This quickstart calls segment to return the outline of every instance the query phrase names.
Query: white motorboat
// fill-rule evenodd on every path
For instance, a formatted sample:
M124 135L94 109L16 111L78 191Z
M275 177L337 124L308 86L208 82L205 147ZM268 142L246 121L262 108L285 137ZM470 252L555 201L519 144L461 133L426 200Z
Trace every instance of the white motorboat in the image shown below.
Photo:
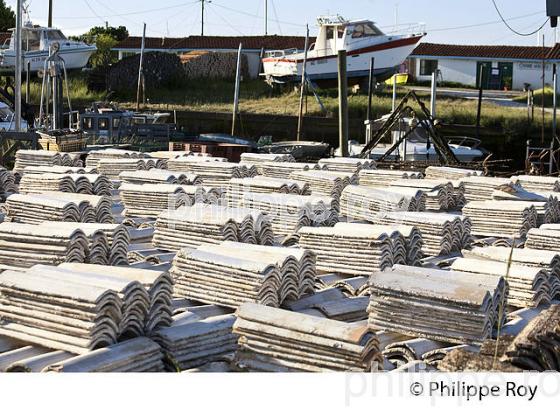
M64 61L66 69L80 69L86 66L90 57L97 49L94 45L89 45L80 41L69 40L59 29L38 26L33 24L28 19L22 28L23 71L27 71L28 63L31 73L44 69L44 62L49 55L49 51L54 43L58 43L58 54ZM12 34L6 47L0 51L0 70L6 72L13 72L15 68L15 30L12 28Z
M346 50L348 57L347 64L348 78L354 78L365 77L369 75L371 58L375 58L374 73L378 81L382 81L394 74L414 49L425 34L421 26L411 28L411 34L385 34L370 20L348 21L337 15L336 17L318 17L319 33L314 44L309 47L307 58L306 76L312 81L329 80L337 78L337 56L339 50ZM296 49L269 51L263 59L264 75L268 81L280 83L300 80L303 71L304 53Z

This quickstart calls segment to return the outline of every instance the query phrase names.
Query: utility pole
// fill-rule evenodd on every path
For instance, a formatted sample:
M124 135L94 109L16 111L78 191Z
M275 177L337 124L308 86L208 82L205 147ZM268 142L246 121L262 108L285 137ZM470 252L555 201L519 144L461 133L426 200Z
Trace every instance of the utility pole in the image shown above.
M267 36L268 34L268 0L264 0L264 35Z
M137 91L137 95L136 110L140 110L140 94L142 85L143 67L143 62L145 43L146 27L146 23L144 23L143 26L143 32L141 44L141 48L139 66L138 76ZM144 92L145 94L145 90L144 88Z
M21 118L22 110L21 112L22 82L22 12L23 14L22 0L17 0L16 18L15 45L15 97L15 132L21 132Z
M201 3L201 34L202 38L204 35L204 31L205 15L205 4L206 2L211 3L211 0L199 0Z
M52 7L53 9L53 0L49 0L48 9L48 27L51 28L53 23L52 22L53 13Z

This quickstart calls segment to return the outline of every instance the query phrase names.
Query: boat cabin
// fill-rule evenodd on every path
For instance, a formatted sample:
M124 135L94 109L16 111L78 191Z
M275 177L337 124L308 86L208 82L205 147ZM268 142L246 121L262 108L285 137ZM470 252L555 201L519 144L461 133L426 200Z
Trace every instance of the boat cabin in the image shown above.
M22 51L24 52L49 50L50 43L59 42L68 42L68 46L70 42L60 30L55 28L49 28L37 26L24 26L22 29ZM14 51L15 39L14 41L15 31L16 30L12 29L12 36L7 40L8 44L3 47Z
M315 51L319 56L336 54L340 50L351 50L359 47L364 44L364 39L369 45L375 37L380 37L380 42L386 35L372 22L367 20L355 21L347 21L338 15L337 17L322 17L318 18L320 29L315 44L309 49Z

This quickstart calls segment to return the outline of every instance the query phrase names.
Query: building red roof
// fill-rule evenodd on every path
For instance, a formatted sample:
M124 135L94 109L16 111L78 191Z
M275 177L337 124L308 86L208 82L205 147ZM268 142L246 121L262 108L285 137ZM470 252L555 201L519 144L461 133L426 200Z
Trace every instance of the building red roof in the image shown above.
M551 51L558 50L556 53L560 57L560 49L557 44L554 48L549 47L527 46L498 46L476 45L460 45L446 44L420 43L412 53L411 56L426 56L475 58L504 59L518 59L533 60L550 59Z
M548 55L548 59L555 60L560 60L560 43L557 43L550 51Z
M216 49L229 49L233 50L238 49L240 43L242 43L244 49L253 49L257 50L264 47L266 50L287 49L294 48L303 49L305 45L305 37L293 36L233 36L229 37L221 36L193 36L181 38L168 38L146 37L145 42L145 47L149 49L159 49L163 50L180 49L203 49L207 50ZM141 37L130 36L115 46L114 49L139 49L141 46ZM315 38L311 38L310 43L314 42Z

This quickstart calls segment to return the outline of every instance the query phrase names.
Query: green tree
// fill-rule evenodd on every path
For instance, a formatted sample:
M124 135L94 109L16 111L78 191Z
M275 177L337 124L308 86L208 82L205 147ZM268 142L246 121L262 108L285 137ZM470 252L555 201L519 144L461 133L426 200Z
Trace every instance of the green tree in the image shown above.
M118 57L116 52L112 51L112 48L121 41L127 38L129 34L127 28L123 26L113 27L96 26L92 28L86 33L75 38L78 40L83 41L89 44L96 44L97 50L92 56L90 60L91 64L95 67L105 67L117 61Z
M117 60L116 53L112 49L119 41L107 34L99 34L96 38L95 45L96 43L97 50L92 56L90 60L93 66L98 66L105 67L111 64Z
M129 32L125 26L114 27L110 26L107 27L103 26L97 26L92 28L86 33L78 37L82 41L87 42L91 44L96 42L97 37L101 35L107 35L119 42L125 39L129 36Z
M15 27L15 13L10 7L6 5L4 0L0 0L0 32L6 32L11 28Z

